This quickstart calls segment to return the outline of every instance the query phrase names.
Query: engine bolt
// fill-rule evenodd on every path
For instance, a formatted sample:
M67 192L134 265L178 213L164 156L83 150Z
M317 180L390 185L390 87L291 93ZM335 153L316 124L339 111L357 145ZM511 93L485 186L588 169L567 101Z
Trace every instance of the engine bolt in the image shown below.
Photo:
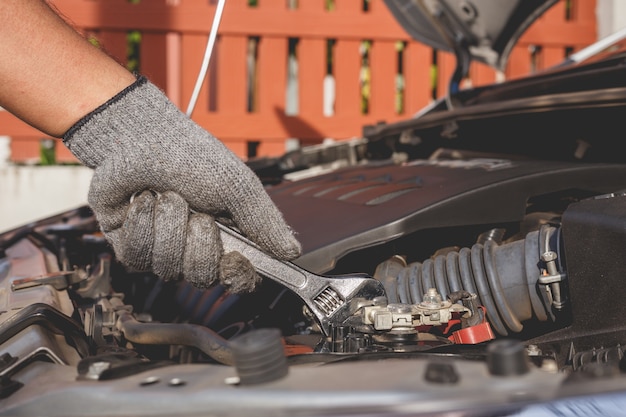
M441 295L438 293L436 288L429 288L426 293L423 297L423 301L419 304L427 308L440 308L443 302Z
M547 251L541 255L541 259L546 263L546 267L548 271L549 275L554 276L554 275L558 275L558 273L555 262L557 258L557 256L556 252L552 251Z

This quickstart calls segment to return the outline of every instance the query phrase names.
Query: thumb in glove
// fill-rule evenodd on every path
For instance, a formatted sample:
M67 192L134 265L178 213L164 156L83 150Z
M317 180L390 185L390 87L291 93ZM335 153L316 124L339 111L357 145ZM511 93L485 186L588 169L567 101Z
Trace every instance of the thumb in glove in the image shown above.
M280 259L287 260L296 258L302 249L256 175L218 140L191 120L170 102L164 94L144 77L140 77L137 81L77 123L64 136L64 143L82 163L95 169L90 188L88 200L104 233L120 261L133 270L151 270L162 279L186 279L199 288L206 288L219 282L234 292L250 292L258 285L259 279L249 261L236 252L224 254L215 219L232 225L267 252Z

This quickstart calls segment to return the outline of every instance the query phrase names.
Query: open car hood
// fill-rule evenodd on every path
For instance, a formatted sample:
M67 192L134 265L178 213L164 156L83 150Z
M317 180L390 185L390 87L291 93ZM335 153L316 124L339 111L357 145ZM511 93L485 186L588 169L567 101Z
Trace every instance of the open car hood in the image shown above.
M558 0L388 0L384 2L397 20L414 39L439 49L466 55L470 59L482 62L499 70L503 69L513 46L528 27Z

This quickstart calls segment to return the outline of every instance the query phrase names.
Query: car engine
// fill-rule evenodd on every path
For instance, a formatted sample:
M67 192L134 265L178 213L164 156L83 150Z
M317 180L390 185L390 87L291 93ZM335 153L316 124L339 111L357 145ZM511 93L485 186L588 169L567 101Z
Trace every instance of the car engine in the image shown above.
M620 249L626 245L626 171L624 164L551 162L519 158L483 157L448 158L444 153L436 158L363 164L269 186L268 191L301 239L305 253L290 267L333 279L309 299L266 275L262 287L254 294L232 295L219 286L203 291L185 282L163 281L149 273L128 271L117 262L89 207L81 207L0 235L0 404L0 415L198 415L207 410L220 415L275 415L279 413L307 415L437 415L454 411L462 415L516 411L529 404L624 390L624 326L619 307L626 265ZM371 278L380 284L381 291L347 298L335 284L347 276ZM349 312L339 320L319 321L320 311L331 317L344 302Z

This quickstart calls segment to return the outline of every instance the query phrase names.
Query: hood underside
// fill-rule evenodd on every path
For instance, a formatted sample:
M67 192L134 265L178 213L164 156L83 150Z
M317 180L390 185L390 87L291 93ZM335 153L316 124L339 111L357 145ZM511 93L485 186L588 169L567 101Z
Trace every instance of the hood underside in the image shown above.
M559 0L403 0L385 0L385 3L396 19L412 38L433 47L458 54L467 53L471 59L482 62L499 70L504 68L511 50L519 38L534 21Z

